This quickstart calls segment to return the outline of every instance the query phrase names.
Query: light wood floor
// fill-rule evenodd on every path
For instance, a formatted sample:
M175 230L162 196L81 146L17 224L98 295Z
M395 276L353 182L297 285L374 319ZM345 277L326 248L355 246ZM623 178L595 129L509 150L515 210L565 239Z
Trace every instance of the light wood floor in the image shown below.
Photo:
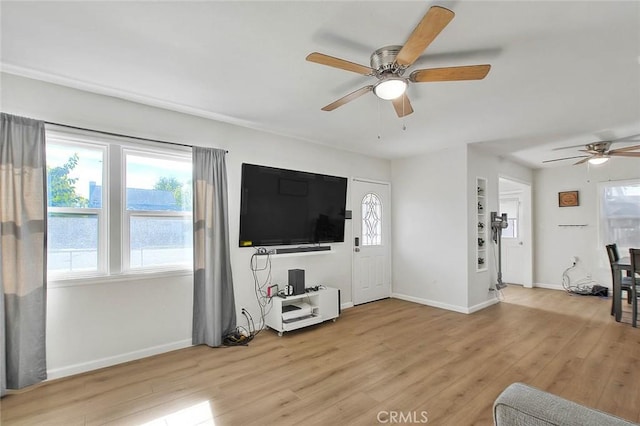
M572 296L560 291L508 287L503 302L469 316L393 299L346 309L336 323L330 322L279 337L271 330L261 333L248 347L222 348L193 347L37 386L29 390L7 396L1 402L1 425L27 425L176 424L255 425L312 424L376 424L379 411L410 413L419 420L426 410L429 425L492 425L492 401L509 384L518 380L636 422L640 421L640 329L633 329L629 323L616 323L609 314L610 300L587 296Z

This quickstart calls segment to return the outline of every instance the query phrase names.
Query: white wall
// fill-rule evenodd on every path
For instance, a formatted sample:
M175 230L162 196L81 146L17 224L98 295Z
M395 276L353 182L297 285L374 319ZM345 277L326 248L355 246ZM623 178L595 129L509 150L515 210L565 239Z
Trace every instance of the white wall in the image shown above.
M79 286L49 288L47 294L47 364L49 378L57 378L184 347L191 345L192 275L96 283Z
M489 271L476 272L476 245L477 241L476 202L476 177L487 178L487 211L498 211L498 176L510 176L523 182L531 183L533 179L531 170L510 161L487 154L470 145L445 150L420 156L392 161L393 252L393 292L395 297L465 313L470 313L496 302L495 294L488 290L497 277L497 271L490 266L495 263L492 251L488 251Z
M570 165L547 169L537 169L534 174L534 235L535 241L534 284L561 288L563 271L571 266L570 260L571 256L577 256L580 260L579 264L585 274L589 272L598 284L611 287L611 273L604 245L610 242L598 242L598 210L597 191L599 182L640 178L640 168L636 159L630 158L614 158L600 166L592 166L585 164L576 166ZM578 190L580 206L575 207L558 207L558 192ZM557 225L581 224L588 225L584 227L562 227Z
M488 290L490 286L494 287L497 280L497 273L495 253L495 245L490 238L492 231L488 232L488 246L487 255L488 271L476 272L475 255L476 247L475 240L477 235L476 210L476 177L487 178L486 203L486 212L499 211L499 177L507 176L522 182L531 183L533 179L532 170L505 159L488 154L470 145L468 151L468 178L467 191L469 216L467 220L469 239L468 248L468 306L471 311L479 309L496 300L496 295Z
M468 262L467 245L469 240L467 230L467 147L458 147L420 156L392 161L392 189L393 279L393 296L464 313L467 309L467 277L466 266Z
M210 120L6 74L1 74L1 103L3 112L54 122L135 136L227 149L229 203L232 267L238 313L241 307L247 307L255 318L259 317L253 289L253 280L249 267L252 248L238 248L241 163L247 162L349 177L356 176L385 181L390 181L390 165L387 161ZM160 279L154 278L49 289L47 342L50 377L57 377L191 345L192 277L185 275ZM287 270L291 268L305 268L307 283L331 285L342 290L342 302L351 302L351 250L348 242L334 245L330 254L278 257L273 258L273 282L280 283L287 281ZM347 222L345 241L350 241L351 223ZM239 316L240 325L245 319Z

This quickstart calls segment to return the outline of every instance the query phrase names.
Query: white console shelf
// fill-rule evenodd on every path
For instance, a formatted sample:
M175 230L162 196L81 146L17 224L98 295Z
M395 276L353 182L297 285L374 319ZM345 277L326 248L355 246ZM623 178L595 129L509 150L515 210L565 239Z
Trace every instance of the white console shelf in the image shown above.
M271 299L272 306L265 318L265 322L268 327L278 332L278 336L282 336L285 331L291 331L330 320L335 321L339 315L339 292L336 288L326 287L315 291L311 291L301 295L289 296L285 298L277 296ZM304 303L310 306L311 312L299 318L286 319L285 311L287 305L298 305Z

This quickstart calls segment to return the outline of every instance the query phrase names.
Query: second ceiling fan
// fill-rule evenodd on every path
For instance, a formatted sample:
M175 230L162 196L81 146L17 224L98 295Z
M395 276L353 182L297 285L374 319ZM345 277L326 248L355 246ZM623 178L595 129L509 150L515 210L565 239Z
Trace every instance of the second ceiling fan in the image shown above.
M580 158L582 159L573 164L578 165L588 162L594 165L602 164L608 161L610 157L640 157L640 152L634 152L640 150L640 145L628 146L615 149L611 149L612 143L625 142L633 142L640 141L638 138L639 134L623 138L604 141L599 141L581 145L557 148L553 151L581 147L585 148L578 150L588 155L582 155L572 156L549 160L542 161L542 163L546 163Z
M377 77L377 82L359 89L323 107L322 111L331 111L365 94L373 91L379 98L392 101L395 110L398 116L402 117L412 113L413 109L406 93L406 89L409 83L416 83L446 81L481 80L487 75L492 65L488 64L414 70L408 77L404 77L404 73L417 59L454 17L454 11L438 6L432 6L423 17L403 46L394 45L383 47L373 52L370 59L370 67L320 53L314 52L307 56L306 60L368 76Z

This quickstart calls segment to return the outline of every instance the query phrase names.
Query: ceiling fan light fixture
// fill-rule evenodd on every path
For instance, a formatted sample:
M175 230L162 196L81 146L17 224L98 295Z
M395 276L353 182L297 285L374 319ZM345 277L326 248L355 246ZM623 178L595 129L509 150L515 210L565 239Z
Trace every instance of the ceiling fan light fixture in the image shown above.
M609 157L607 156L597 156L599 157L595 157L591 158L588 160L589 164L594 165L598 165L603 164L609 160Z
M404 78L398 77L387 77L382 79L376 83L373 89L375 95L382 99L386 100L390 100L395 99L401 96L405 93L407 86L407 82Z

